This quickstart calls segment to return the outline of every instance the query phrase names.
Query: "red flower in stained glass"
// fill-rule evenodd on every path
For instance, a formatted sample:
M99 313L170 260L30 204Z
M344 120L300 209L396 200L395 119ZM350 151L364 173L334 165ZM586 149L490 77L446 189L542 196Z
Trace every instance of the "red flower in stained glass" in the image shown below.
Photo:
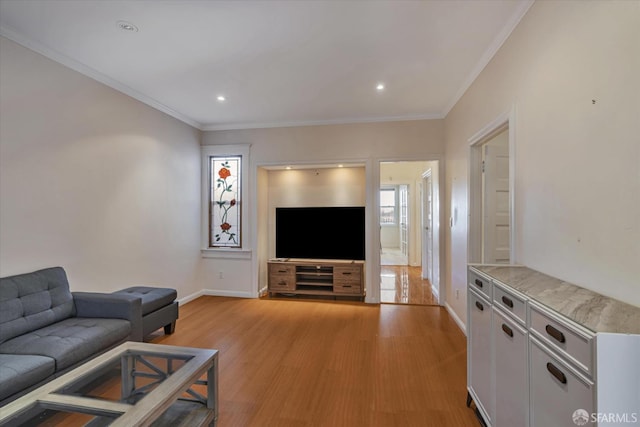
M221 179L225 179L231 176L231 171L230 173L229 169L223 167L223 168L220 169L218 173Z
M232 227L229 223L225 222L220 225L220 226L223 231L228 231Z

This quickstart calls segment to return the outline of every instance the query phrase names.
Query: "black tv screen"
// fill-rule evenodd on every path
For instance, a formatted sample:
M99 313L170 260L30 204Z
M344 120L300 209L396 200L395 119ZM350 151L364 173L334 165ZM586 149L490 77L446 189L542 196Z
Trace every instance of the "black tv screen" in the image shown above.
M276 258L334 259L347 260L365 260L365 207L277 207L276 212Z

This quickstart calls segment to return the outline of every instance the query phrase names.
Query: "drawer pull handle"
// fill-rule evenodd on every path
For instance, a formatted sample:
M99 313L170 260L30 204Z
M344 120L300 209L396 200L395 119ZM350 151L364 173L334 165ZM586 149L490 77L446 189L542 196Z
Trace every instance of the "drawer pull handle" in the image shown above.
M565 343L565 337L563 333L557 329L550 325L547 325L545 329L547 333L559 342L561 343Z
M353 273L349 272L344 272L341 274L346 275L350 275Z
M506 335L507 335L512 338L513 336L513 332L511 328L505 324L503 322L502 327L502 329Z
M503 303L510 308L513 308L513 301L509 298L505 296L501 296L503 297L501 298Z
M288 284L284 281L281 281L277 284L280 286L285 286Z
M546 364L547 369L557 380L563 384L567 384L567 380L566 377L563 372L550 362Z
M351 285L343 285L344 288L350 288L353 286Z
M481 311L485 310L484 309L483 305L479 302L476 301L475 304L477 308Z
M475 279L475 283L478 287L482 288L483 286L483 282L479 279Z
M278 270L279 273L287 273L288 271L284 269L282 270Z

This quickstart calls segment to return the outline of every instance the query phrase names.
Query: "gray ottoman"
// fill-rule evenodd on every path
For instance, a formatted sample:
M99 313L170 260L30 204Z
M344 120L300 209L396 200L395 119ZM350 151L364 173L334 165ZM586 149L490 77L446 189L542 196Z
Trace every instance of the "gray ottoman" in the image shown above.
M178 317L178 304L175 300L177 296L176 289L140 286L136 286L114 292L114 294L127 294L141 298L142 312L143 338L163 326L165 334L172 334L175 330L175 324Z

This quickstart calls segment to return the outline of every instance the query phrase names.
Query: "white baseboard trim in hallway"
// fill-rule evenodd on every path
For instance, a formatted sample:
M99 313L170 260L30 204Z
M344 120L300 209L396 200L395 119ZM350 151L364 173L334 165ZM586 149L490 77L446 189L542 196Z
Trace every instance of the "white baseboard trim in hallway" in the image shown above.
M465 335L466 337L466 326L458 316L450 305L449 305L446 301L444 305L449 314L453 319Z

